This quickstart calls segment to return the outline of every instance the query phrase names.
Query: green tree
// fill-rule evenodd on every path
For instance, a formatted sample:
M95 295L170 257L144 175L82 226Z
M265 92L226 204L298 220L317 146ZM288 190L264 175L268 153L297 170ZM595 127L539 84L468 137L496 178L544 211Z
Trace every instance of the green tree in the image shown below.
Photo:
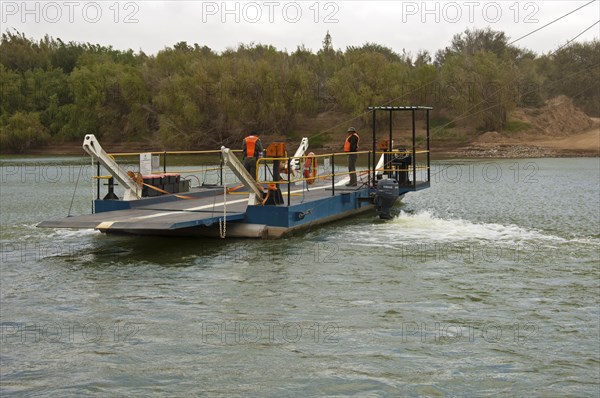
M109 60L104 60L97 63L78 67L70 74L69 81L73 96L73 103L61 108L61 114L69 121L61 130L59 136L63 139L78 139L91 132L101 138L116 142L139 139L147 135L147 113L146 106L149 101L148 92L140 70L130 65L117 64Z
M51 39L47 36L38 43L26 38L25 34L17 32L12 33L7 31L6 33L3 33L0 42L0 62L7 68L16 71L27 71L35 68L46 69L51 66L51 51L52 43Z
M575 104L592 116L600 116L600 41L596 39L592 41L568 45L551 54L544 56L538 61L538 65L546 76L543 87L548 96L565 95L574 99Z
M346 63L329 81L330 89L341 109L354 114L362 114L367 107L376 104L380 105L387 104L397 104L402 100L404 93L404 88L408 83L410 67L397 59L393 60L386 54L379 51L374 51L367 46L361 50L353 49L345 58ZM368 114L364 120L368 122Z
M17 112L8 119L6 124L0 125L0 150L3 152L20 153L27 149L46 144L49 141L50 137L46 130L40 121L40 117L39 113L33 112Z
M455 35L450 46L437 52L435 64L439 67L441 86L445 88L441 103L465 123L482 130L501 130L507 121L508 115L522 100L520 96L521 86L528 87L526 83L537 79L532 69L525 73L520 70L519 65L526 65L533 54L508 44L508 40L505 34L488 28L483 30L467 30L461 34Z

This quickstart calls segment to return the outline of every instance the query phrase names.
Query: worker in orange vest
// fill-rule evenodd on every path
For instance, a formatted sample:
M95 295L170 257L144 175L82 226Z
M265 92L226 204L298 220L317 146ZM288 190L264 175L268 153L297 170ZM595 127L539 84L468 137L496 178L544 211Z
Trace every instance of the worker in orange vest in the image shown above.
M244 166L248 172L252 177L256 179L256 162L263 150L262 144L259 138L255 133L251 133L250 135L244 138L242 146Z
M348 136L345 141L344 146L344 152L350 153L348 156L348 168L350 175L350 182L345 186L357 186L356 164L358 155L352 152L357 152L360 138L356 131L354 127L351 127L347 130Z

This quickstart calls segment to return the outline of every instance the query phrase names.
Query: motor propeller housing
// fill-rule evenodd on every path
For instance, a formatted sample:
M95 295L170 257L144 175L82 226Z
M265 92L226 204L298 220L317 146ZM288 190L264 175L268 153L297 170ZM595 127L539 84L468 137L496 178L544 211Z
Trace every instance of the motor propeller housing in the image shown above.
M388 220L393 218L391 214L391 209L398 199L400 194L398 181L394 179L383 179L378 181L377 186L377 190L375 196L375 203L378 216L382 219Z

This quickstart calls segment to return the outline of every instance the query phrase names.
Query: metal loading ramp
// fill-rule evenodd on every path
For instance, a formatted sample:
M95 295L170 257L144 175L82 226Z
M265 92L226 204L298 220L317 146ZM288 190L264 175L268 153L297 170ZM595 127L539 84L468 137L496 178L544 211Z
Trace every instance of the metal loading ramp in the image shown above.
M142 206L132 209L112 211L46 221L39 223L37 227L46 228L97 229L104 232L159 230L166 231L205 226L205 227L217 224L224 219L223 202L223 196L185 200L180 200L173 202ZM227 222L240 220L244 219L247 203L247 198L238 200L227 201L227 209L225 216Z

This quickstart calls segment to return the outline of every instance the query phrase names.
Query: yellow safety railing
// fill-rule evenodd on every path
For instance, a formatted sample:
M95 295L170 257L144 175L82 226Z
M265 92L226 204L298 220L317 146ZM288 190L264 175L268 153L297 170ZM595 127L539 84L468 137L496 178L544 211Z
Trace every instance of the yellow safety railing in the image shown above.
M149 153L153 155L188 155L209 154L213 154L220 155L221 150L205 150L201 151L162 151L140 152L130 152L114 153L110 153L107 155L114 157L137 156L141 155L139 154ZM232 152L237 153L241 153L243 150L232 150Z
M416 184L417 176L417 172L421 176L423 171L429 172L430 167L426 164L417 164L418 155L429 154L429 150L417 149L419 150L391 151L376 151L372 160L373 151L345 152L338 152L323 154L306 155L297 157L264 157L256 160L256 180L262 184L269 184L278 186L287 185L288 197L288 206L289 204L290 188L291 184L299 182L305 182L309 183L319 180L331 180L332 192L333 196L335 193L335 187L336 177L345 177L352 174L361 175L367 175L370 181L372 177L371 173L402 172L412 173L413 184ZM336 164L345 164L345 162L335 160L341 157L346 157L350 155L369 155L369 166L366 170L348 171L335 171ZM413 164L401 168L397 167L391 167L387 164L373 171L371 165L375 163L381 155L390 155L390 160L400 155L411 156ZM323 165L322 159L331 159L330 164L331 171L326 174L311 173L309 176L305 175L307 162L313 166L313 159L315 160L317 169ZM287 176L278 181L270 181L267 172L269 164L273 164L278 161L280 165L285 167L277 173L273 170L270 170L272 176L280 173ZM300 165L299 169L300 175L295 175L284 169L289 168L290 164L293 159L298 159ZM428 181L429 177L424 180Z
M224 165L221 158L221 150L186 150L184 151L152 151L124 152L108 153L107 155L117 162L119 158L121 162L130 163L135 159L125 159L130 158L138 157L142 154L148 154L161 157L161 170L152 173L158 175L162 175L170 173L185 174L205 173L219 171L217 178L219 184L223 185L223 171ZM216 157L218 166L214 167L207 164L207 167L190 170L177 170L174 164L173 169L167 170L167 158L170 156L176 157L185 156L198 156L198 155L211 157L213 166ZM91 178L97 181L97 198L100 199L100 180L109 180L114 177L110 175L100 175L101 167L97 163L97 175ZM243 150L231 150L235 153L241 153ZM201 179L196 176L194 178Z
M381 151L335 152L324 154L314 154L295 157L291 156L285 157L263 157L256 160L256 173L255 178L259 184L271 184L276 186L287 185L288 206L291 196L298 195L290 192L290 188L293 183L303 182L307 184L302 188L308 190L308 186L317 181L331 181L332 196L335 194L336 177L346 177L353 174L360 176L368 176L369 180L375 177L375 173L400 172L411 172L416 176L417 171L421 172L426 169L429 174L429 166L417 164L417 155L428 154L428 150L419 149L414 151L410 150ZM170 155L206 155L221 156L221 150L203 150L201 151L163 151L141 152L125 152L108 154L114 158L118 158L138 156L143 153L162 156L162 171L154 173L159 175L170 173L201 173L213 171L221 171L219 184L223 184L223 162L219 166L190 170L167 170L166 157ZM352 171L336 171L335 167L346 163L345 159L351 155L369 155L369 165L367 169ZM400 155L412 157L412 164L402 168L391 167L387 164L373 171L372 167L381 155L390 155L390 160ZM274 162L279 162L280 166L287 166L278 173L287 174L287 178L276 181L268 180L267 171ZM298 159L299 173L293 173L288 169L292 159ZM111 176L99 175L99 168L98 175L94 177L98 182L98 198L100 180L113 178ZM320 167L322 171L325 166L332 171L322 174L317 173ZM306 175L307 163L311 171L310 175ZM270 170L271 178L275 174L275 170ZM330 165L326 165L325 159L330 159ZM241 153L241 150L233 150L232 152ZM263 171L263 179L259 178ZM239 193L243 196L248 193ZM418 178L412 178L413 182Z
M163 151L141 152L133 152L111 153L107 155L114 159L117 157L127 157L138 156L144 153L149 153L152 155L163 155L163 172L158 171L154 173L159 175L167 173L166 166L166 156L169 155L221 155L221 150L195 150L193 151ZM222 170L222 165L217 167L187 170L169 170L168 173L199 173L213 171ZM241 153L243 150L231 150L235 153Z
M257 174L255 177L258 183L283 184L287 184L299 182L310 181L323 180L330 177L341 176L360 173L362 171L348 172L338 172L329 174L319 175L318 174L314 177L304 177L302 173L304 170L304 165L307 159L317 159L318 164L318 159L331 158L342 156L366 154L370 154L370 151L360 151L358 152L337 152L319 155L307 155L296 157L264 157L257 160L256 166ZM293 159L300 159L301 178L291 178L291 176L286 180L276 181L260 180L259 177L261 164L264 164L265 168L268 162L278 161L287 163Z
M264 157L257 160L256 165L256 171L257 175L255 177L259 183L284 184L299 182L316 179L327 179L331 177L338 177L353 174L362 174L372 169L363 170L352 172L343 172L343 171L327 174L318 175L315 177L290 178L289 180L273 181L259 179L260 169L261 165L265 168L268 162L279 161L283 164L287 164L288 160L297 159L304 160L313 158L317 159L353 155L368 154L372 151L361 151L357 152L337 152L319 155L308 155L297 157ZM415 170L428 170L430 166L421 166L417 165L406 168L385 168L385 164L383 168L378 168L374 171L383 172L409 172ZM389 152L374 152L379 156L383 154L388 155L412 155L413 151L393 151ZM426 150L417 150L413 154L424 154L430 152ZM304 166L301 166L300 170L304 171ZM301 160L301 165L305 164Z
M413 151L411 150L405 150L401 151L377 151L376 153L377 155L386 154L393 154L397 155L399 154L412 155L413 153ZM416 150L414 153L417 154L421 154L428 153L431 151L427 150Z

